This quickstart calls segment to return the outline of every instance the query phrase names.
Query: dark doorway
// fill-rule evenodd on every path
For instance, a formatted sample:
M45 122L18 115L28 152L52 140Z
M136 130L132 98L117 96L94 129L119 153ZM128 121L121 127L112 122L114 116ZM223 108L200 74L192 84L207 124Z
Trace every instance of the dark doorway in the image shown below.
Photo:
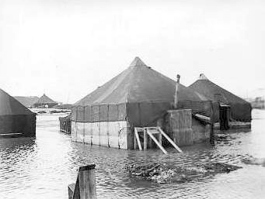
M230 106L226 105L224 105L220 104L219 109L219 118L220 126L220 130L228 130L229 128L230 111Z

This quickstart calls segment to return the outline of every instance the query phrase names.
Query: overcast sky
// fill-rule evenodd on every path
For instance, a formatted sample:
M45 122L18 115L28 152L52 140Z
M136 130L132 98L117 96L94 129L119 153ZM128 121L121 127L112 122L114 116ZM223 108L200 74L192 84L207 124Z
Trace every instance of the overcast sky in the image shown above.
M196 0L148 1L142 0L136 1L83 0L0 0L0 87L11 95L30 96L41 96L44 92L54 100L66 103L74 103L128 67L135 56L139 56L147 65L171 78L175 78L176 74L181 74L181 83L188 86L196 80L200 73L204 73L209 79L221 86L243 97L250 95L252 91L265 87L265 2L252 0Z

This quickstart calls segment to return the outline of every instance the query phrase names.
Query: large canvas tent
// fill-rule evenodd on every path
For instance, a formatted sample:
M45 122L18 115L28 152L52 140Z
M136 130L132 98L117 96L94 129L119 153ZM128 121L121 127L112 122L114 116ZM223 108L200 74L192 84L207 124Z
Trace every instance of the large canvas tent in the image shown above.
M223 106L229 106L231 110L230 111L231 119L233 120L245 122L250 122L251 120L251 104L248 102L239 97L232 93L217 85L208 79L205 75L201 74L199 79L189 86L189 88L193 89L193 90L202 94L205 96L209 99L220 104L220 108Z
M33 137L35 136L36 128L36 114L32 112L24 106L14 98L4 91L0 89L0 137L7 136L14 136Z
M176 85L175 81L165 76L149 67L137 57L136 57L129 67L121 73L76 103L72 111L72 139L75 141L122 148L130 148L130 130L134 127L154 126L159 118L163 117L169 109L172 109ZM199 110L203 109L204 104L207 99L200 94L180 84L179 88L178 105L179 108L191 108L194 110ZM105 138L100 140L98 137ZM119 141L117 144L115 140Z
M38 99L37 103L36 101L33 106L36 107L46 107L50 108L56 105L57 105L59 104L44 94Z

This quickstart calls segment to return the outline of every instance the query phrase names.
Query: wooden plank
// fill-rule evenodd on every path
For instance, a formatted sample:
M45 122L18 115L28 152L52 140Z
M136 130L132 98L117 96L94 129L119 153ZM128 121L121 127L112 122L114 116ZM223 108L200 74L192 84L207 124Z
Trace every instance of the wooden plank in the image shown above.
M113 148L119 148L119 143L118 136L119 126L118 122L109 122L108 128L109 138L108 137L109 141L109 146Z
M135 134L134 136L134 148L136 151L137 147L137 142Z
M119 124L120 127L119 132L118 143L119 141L119 148L122 149L127 149L128 147L127 142L128 126L128 125L126 121L120 121Z
M141 145L139 136L137 128L134 129L134 130L136 138L138 145L140 151L142 151L142 146Z
M144 129L144 150L148 149L147 148L147 144L148 140L146 129Z
M76 125L76 141L79 142L83 143L84 139L84 123L77 122Z
M151 133L150 134L147 128L147 133L157 145L164 153L165 154L167 154L167 152L160 144L156 139Z
M91 126L93 133L92 141L93 145L100 145L100 143L99 138L100 140L99 133L99 129L98 122L93 122Z
M79 181L80 199L96 199L96 186L95 173L95 169L87 169L89 170L79 171L78 177L79 179Z
M181 153L183 152L170 138L166 135L160 127L158 127L158 128L160 132L173 146Z
M75 142L76 142L76 122L72 122L71 127L71 140Z
M68 199L73 199L73 196L75 187L75 183L71 183L73 184L68 185Z
M86 144L90 144L91 146L92 142L92 132L91 125L93 124L89 123L85 123L85 134L84 141Z
M108 147L109 145L109 141L108 136L109 138L108 133L108 129L107 122L99 122L100 136L99 135L100 140L100 144L101 146L105 146Z

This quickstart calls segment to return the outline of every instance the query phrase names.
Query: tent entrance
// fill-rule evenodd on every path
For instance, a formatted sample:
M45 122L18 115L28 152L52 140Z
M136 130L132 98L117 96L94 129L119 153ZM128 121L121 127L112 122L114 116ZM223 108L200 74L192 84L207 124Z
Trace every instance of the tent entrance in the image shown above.
M220 104L219 107L219 118L220 126L220 130L228 130L229 128L230 113L230 109L231 109L229 105Z

